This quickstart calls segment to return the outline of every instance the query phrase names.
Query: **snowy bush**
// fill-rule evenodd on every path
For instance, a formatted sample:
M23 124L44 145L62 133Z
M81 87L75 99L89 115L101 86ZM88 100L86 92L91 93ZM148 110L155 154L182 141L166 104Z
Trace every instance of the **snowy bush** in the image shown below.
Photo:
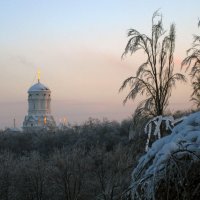
M165 183L167 188L171 184L179 185L179 188L174 186L174 188L178 191L181 187L183 191L181 195L185 195L183 199L187 199L185 193L189 179L186 178L187 173L182 172L188 170L193 171L191 167L193 163L200 160L200 112L198 112L190 115L186 118L181 123L174 127L171 134L160 139L154 142L151 147L145 155L141 157L137 166L134 170L132 174L132 183L130 187L132 199L156 199L156 192L160 187L160 183ZM158 119L157 123L161 123ZM170 176L170 181L168 180Z

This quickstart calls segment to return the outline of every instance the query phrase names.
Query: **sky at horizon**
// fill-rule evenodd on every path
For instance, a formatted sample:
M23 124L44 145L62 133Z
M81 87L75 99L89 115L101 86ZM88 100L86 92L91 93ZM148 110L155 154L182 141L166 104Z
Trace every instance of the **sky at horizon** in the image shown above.
M13 118L16 118L18 128L22 126L24 116L27 114L27 91L30 86L36 82L36 77L37 69L40 68L41 72L41 82L47 85L52 90L52 113L55 117L58 123L61 118L66 116L69 122L74 123L81 123L85 121L90 117L97 118L101 118L106 117L111 120L121 120L130 117L134 110L140 98L139 98L123 107L122 102L128 90L119 94L118 90L124 79L134 74L143 57L142 53L134 55L121 60L121 56L127 41L126 35L129 28L134 28L146 34L150 33L152 13L159 8L163 16L164 27L168 30L171 23L176 23L176 38L175 65L176 71L180 71L180 65L181 61L186 55L186 50L191 47L193 34L199 34L199 30L197 26L200 2L196 1L180 0L172 1L150 0L143 0L139 1L131 0L83 0L85 1L78 0L74 1L70 0L0 0L0 24L1 28L0 37L0 69L1 73L0 86L1 97L0 100L0 129L13 125ZM170 108L172 111L190 108L192 104L189 100L191 92L190 83L186 85L182 84L178 84L172 95L170 102Z

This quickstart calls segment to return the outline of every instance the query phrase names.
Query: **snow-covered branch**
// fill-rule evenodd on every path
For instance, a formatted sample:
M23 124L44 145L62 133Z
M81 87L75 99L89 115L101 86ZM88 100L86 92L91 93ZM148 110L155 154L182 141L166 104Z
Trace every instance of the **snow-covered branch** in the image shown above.
M148 121L148 122L145 126L144 131L148 136L145 148L145 151L148 151L149 147L149 143L152 133L155 137L156 135L159 140L161 137L161 130L162 124L165 130L166 131L170 131L171 133L175 125L179 123L185 119L187 117L183 117L175 120L173 116L157 116L152 119Z
M134 170L132 174L131 195L133 199L155 199L155 195L158 190L160 183L167 184L163 188L168 187L172 188L169 183L169 178L178 188L177 183L180 187L188 189L187 183L183 181L189 181L185 177L187 174L180 172L181 169L193 171L192 167L194 163L200 162L200 112L198 112L190 115L186 118L175 120L171 117L164 117L160 116L153 119L149 121L145 128L145 132L148 134L154 134L159 136L159 129L154 127L154 130L152 130L153 125L159 127L163 121L164 121L167 128L172 131L172 133L157 140L152 144L152 146L145 155L141 157L137 166ZM169 172L170 176L166 176Z

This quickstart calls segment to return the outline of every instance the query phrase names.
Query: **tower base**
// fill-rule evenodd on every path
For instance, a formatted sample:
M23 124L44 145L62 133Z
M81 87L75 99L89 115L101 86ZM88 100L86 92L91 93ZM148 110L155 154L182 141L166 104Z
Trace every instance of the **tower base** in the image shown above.
M48 131L55 131L56 129L56 124L54 119L52 115L44 115L46 116L40 115L26 115L23 124L23 132L31 132Z

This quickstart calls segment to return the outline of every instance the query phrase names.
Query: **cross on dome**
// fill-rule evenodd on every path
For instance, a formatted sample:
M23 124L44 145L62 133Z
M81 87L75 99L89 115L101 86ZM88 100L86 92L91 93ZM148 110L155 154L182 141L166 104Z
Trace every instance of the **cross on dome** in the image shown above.
M40 81L40 76L41 74L40 69L38 69L37 74L38 80L38 84Z

